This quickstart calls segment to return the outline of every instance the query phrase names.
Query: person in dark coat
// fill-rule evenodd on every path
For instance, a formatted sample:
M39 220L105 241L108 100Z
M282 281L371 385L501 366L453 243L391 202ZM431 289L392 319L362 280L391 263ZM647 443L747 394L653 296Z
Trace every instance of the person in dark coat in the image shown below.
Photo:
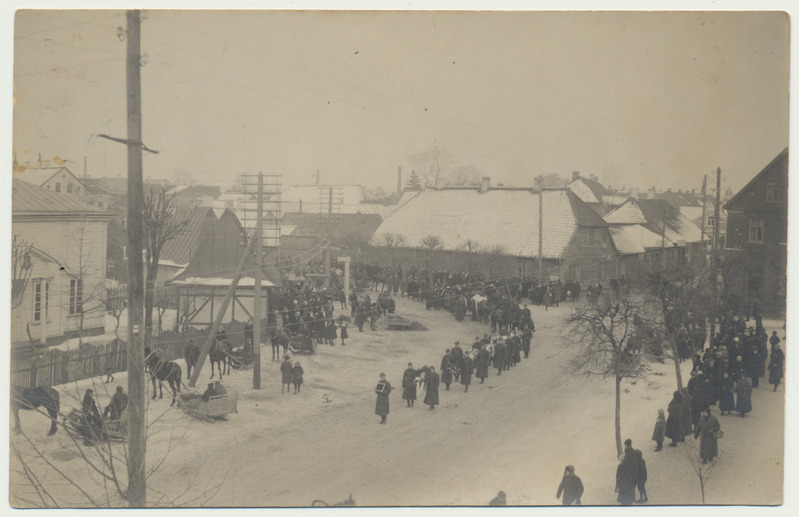
M109 405L104 409L103 418L104 418L110 414L110 420L119 420L128 405L128 395L125 394L122 386L117 386L115 394L112 397Z
M638 450L633 450L638 464L637 486L639 494L639 499L634 502L639 503L644 503L648 501L645 485L647 480L647 474L646 463L642 455L642 451Z
M284 356L284 360L281 364L280 369L282 377L281 393L284 393L284 390L290 392L291 388L292 378L292 374L293 366L290 360L290 356Z
M751 379L752 385L755 389L759 386L760 368L760 360L755 346L748 346L745 351L743 359L745 375Z
M623 505L631 505L635 500L635 492L637 485L639 467L637 458L631 445L626 445L623 458L617 468L616 479L616 486L615 490L618 494L617 501Z
M472 374L474 366L474 362L472 358L468 355L464 355L461 362L462 366L461 373L460 383L465 386L465 392L468 392L469 386L471 383Z
M574 474L574 466L570 465L565 467L565 471L561 482L557 491L556 498L560 498L562 492L563 496L562 505L566 506L571 505L581 505L581 498L584 488L580 478Z
M424 404L429 405L431 410L435 409L435 406L439 404L439 377L433 366L430 366L425 379L426 391L424 400Z
M402 395L402 399L407 401L407 407L412 407L417 395L417 389L415 380L419 373L413 368L413 364L409 362L408 367L403 373L402 384L403 391Z
M340 330L341 344L343 346L345 346L345 341L348 337L347 324L347 322L342 322L340 326Z
M381 416L380 424L385 424L387 420L387 416L389 413L389 394L392 388L389 382L387 381L384 373L380 373L380 378L378 386L383 386L381 390L376 390L377 398L376 403L375 414Z
M451 356L450 349L446 349L446 350L441 362L440 369L441 372L440 377L441 382L445 385L445 390L448 391L453 380L452 376L451 365L452 358Z
M90 446L94 445L93 440L101 439L102 425L102 420L98 409L94 399L94 393L92 389L87 389L82 402L81 411L81 416L82 424L81 428L84 439L84 446Z
M734 395L736 386L734 381L726 371L721 378L719 407L722 416L726 413L730 414L735 408L735 400Z
M524 353L524 357L528 359L531 347L531 340L533 335L532 330L526 325L522 334L522 350Z
M481 346L477 352L476 369L475 373L476 377L480 378L480 383L484 383L485 378L488 376L488 370L490 362L490 354L485 346Z
M670 447L676 447L678 441L684 441L684 436L682 418L682 409L683 399L682 395L679 391L675 391L672 400L669 404L667 409L668 413L668 418L666 424L665 436L672 440Z
M506 495L503 491L499 491L496 497L492 499L489 503L489 506L506 506Z
M777 331L773 331L772 334L773 335L769 338L769 342L771 345L772 352L773 351L775 346L780 343L780 339L777 335Z
M683 410L682 414L683 436L688 436L693 432L692 417L691 407L692 401L692 397L686 386L681 391L683 399L682 406Z
M717 418L713 416L709 407L703 411L703 415L697 428L694 433L694 438L700 438L700 456L704 465L718 455L718 441L716 434L721 428L720 424Z
M326 330L326 337L330 345L335 346L335 342L338 338L337 328L334 321L330 320L327 325Z
M687 388L691 396L691 422L692 426L690 431L692 431L698 423L701 417L701 413L705 406L704 397L702 387L704 381L704 377L701 370L691 371L691 378L687 384Z
M659 409L657 418L653 433L652 440L656 441L657 445L655 451L661 451L663 442L665 438L666 424L665 414L663 409Z
M506 358L506 347L504 341L500 339L495 343L494 350L493 365L498 371L497 375L501 375L502 370L505 366Z
M780 346L778 341L772 346L771 358L768 365L769 375L769 383L774 385L774 391L776 392L777 388L781 381L784 375L784 369L785 355Z
M459 341L456 341L450 353L451 357L451 363L455 382L459 381L462 368L462 363L464 355L463 350L460 346Z
M748 377L742 376L736 383L736 392L737 396L736 405L736 410L740 415L741 417L745 417L746 413L752 411L751 395L752 393L752 382Z
M297 394L300 392L303 381L303 377L304 371L298 360L294 365L292 369L292 382L294 386L294 393Z
M209 402L209 401L211 397L216 395L217 394L214 387L214 382L209 382L206 389L204 392L201 396L201 400L204 402Z

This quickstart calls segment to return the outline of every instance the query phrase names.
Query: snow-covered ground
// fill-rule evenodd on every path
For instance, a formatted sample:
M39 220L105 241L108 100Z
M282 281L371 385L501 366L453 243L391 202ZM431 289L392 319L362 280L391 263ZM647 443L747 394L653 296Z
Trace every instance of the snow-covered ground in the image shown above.
M425 311L423 304L399 298L396 312L426 326L429 331L359 331L352 325L346 347L321 345L316 355L291 357L303 363L305 383L299 395L280 393L279 362L271 362L271 347L262 347L262 389L252 390L252 371L234 371L223 381L228 388L239 391L238 414L231 414L228 422L206 423L169 406L169 397L149 403L148 466L166 457L148 481L150 501L168 505L308 507L314 499L339 502L351 495L359 506L483 506L502 489L510 505L558 505L555 495L565 465L572 464L585 485L584 505L615 505L614 387L612 379L576 377L563 372L568 353L561 339L561 318L570 310L568 303L547 311L533 306L536 329L531 357L499 377L492 368L485 384L475 381L467 394L459 384L440 392L440 406L430 412L420 399L412 409L401 400L401 376L408 362L439 366L444 351L458 339L466 350L487 328L471 321L457 323L447 312ZM764 378L753 394L753 411L748 417L718 416L725 431L718 462L706 482L706 503L732 505L772 505L782 503L783 472L784 384L774 393ZM643 451L647 464L649 505L701 504L700 483L679 448L666 447L656 454L651 436L659 407L665 409L675 388L673 364L654 364L648 379L622 385L622 435ZM33 412L21 412L23 430L59 469L83 480L92 475L62 428L55 437L46 437L47 419ZM126 386L126 374L117 374L114 383L106 385L98 378L62 387L62 411L79 406L85 388L93 384L103 406L117 383ZM387 425L378 425L373 388L383 371L394 388ZM71 493L51 469L46 475L55 493ZM19 476L12 472L12 495L22 488ZM30 448L18 434L10 438L26 452ZM211 375L206 364L198 383L200 389ZM782 336L781 323L765 322ZM685 364L682 374L687 381L690 365Z

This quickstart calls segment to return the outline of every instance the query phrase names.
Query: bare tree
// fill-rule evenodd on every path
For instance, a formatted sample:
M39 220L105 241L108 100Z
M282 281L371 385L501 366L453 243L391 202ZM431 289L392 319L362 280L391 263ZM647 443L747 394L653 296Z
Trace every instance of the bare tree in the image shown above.
M434 146L408 157L413 169L412 177L417 170L421 174L421 178L425 187L431 187L440 186L445 180L453 169L453 159L446 150L437 146Z
M26 508L95 507L123 507L128 506L127 465L130 452L123 426L110 431L115 439L99 439L95 446L84 446L80 428L80 420L77 409L58 416L67 432L56 437L39 438L21 431L11 440L10 478L12 504ZM176 507L183 506L202 506L216 494L228 479L232 464L222 476L212 475L202 490L196 490L204 461L201 457L193 475L184 480L184 488L169 482L169 490L177 490L177 493L166 493L165 489L158 490L159 483L151 481L151 499L146 502L148 506ZM156 456L146 473L147 480L153 480L175 451L187 447L182 434L176 432L166 421L169 409L165 408L158 414L153 415L147 428L147 436L159 444L153 449ZM76 383L73 389L59 389L63 406L80 407L82 396ZM57 448L60 454L73 459L69 462L58 461L46 440L58 439ZM105 392L106 399L111 397L106 385L93 383L95 393ZM106 420L102 433L108 433L111 428ZM80 467L70 465L71 461L79 461Z
M388 249L391 257L392 264L392 268L396 266L396 264L394 248L401 246L405 243L404 237L400 235L389 232L383 234L383 239L387 249Z
M145 248L145 263L146 271L144 305L144 335L145 343L150 343L152 339L154 296L160 256L164 245L185 231L188 224L188 219L179 219L175 217L174 195L168 196L163 189L151 189L145 197L143 221Z
M118 331L120 324L120 320L127 307L127 290L122 286L107 289L104 304L105 310L115 321L114 333L117 339L121 340Z
M668 357L674 361L676 379L678 390L683 387L680 365L681 357L677 341L684 340L690 348L703 348L706 336L705 320L709 315L712 304L709 298L710 288L710 281L707 268L701 265L685 265L680 267L661 268L646 275L645 284L650 305L654 308L652 320L646 322L653 330L653 335L661 335L666 339L649 340L650 345L654 344Z
M489 266L489 274L492 276L496 275L499 270L499 258L502 256L507 255L507 248L503 245L495 245L490 247L486 250L488 254Z
M441 239L437 236L432 234L424 237L421 242L423 246L429 250L429 269L432 273L433 269L433 254L435 250L442 247Z
M476 166L470 165L463 165L453 168L449 175L448 184L456 186L471 186L480 185L482 176L481 172Z
M615 436L617 456L622 455L622 447L620 423L621 407L621 385L623 378L633 379L646 377L647 369L641 358L641 348L631 338L634 334L634 317L642 308L627 291L617 292L605 290L593 301L586 301L573 307L571 314L563 320L569 331L567 343L573 352L568 368L572 374L597 375L605 378L612 377L615 382Z
M462 243L458 246L458 250L463 252L466 256L468 271L471 276L473 273L473 267L474 261L478 254L481 252L482 248L477 242L471 239L467 239L466 241Z
M70 276L69 295L66 301L69 314L77 316L79 345L82 342L86 317L105 310L105 263L99 265L95 259L97 247L103 236L99 233L91 232L88 221L84 220L71 230L71 236L74 240L77 252L74 262L66 265L66 272Z
M11 305L12 310L21 304L24 298L32 272L32 265L30 253L33 248L33 244L30 244L21 237L15 234L12 239L11 282L12 286Z
M717 464L719 457L714 461L703 463L701 459L700 452L695 443L685 439L685 442L679 444L682 452L686 460L697 477L699 482L702 499L702 505L706 504L705 497L705 485L711 472Z

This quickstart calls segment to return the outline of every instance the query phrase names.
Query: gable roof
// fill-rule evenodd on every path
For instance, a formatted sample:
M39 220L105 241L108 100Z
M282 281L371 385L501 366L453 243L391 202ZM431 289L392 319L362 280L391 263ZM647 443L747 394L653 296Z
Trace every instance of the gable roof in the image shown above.
M73 215L84 216L88 215L110 217L111 213L86 203L76 196L63 195L48 191L32 184L14 177L12 181L12 217L31 215L47 215L52 216Z
M294 185L285 187L281 193L281 211L286 212L300 212L300 204L304 213L318 214L322 211L327 211L329 191L330 186L334 189L334 206L333 211L340 214L375 213L382 216L393 208L382 203L378 197L362 185L317 185Z
M180 234L165 243L161 251L159 262L180 267L186 267L190 262L192 257L196 252L200 238L207 225L216 223L217 219L212 207L199 207L195 208L177 207L170 219L172 223L187 221L185 228Z
M427 235L437 235L444 250L456 250L469 239L485 249L502 246L506 255L533 257L538 256L538 232L539 194L531 189L493 189L483 192L478 188L446 188L425 190L415 193L386 218L371 238L375 246L381 246L387 233L402 236L406 247L424 248L422 242ZM543 191L543 210L545 221L543 228L543 258L560 258L568 246L578 226L607 226L605 222L568 189L553 189Z
M700 198L701 197L694 194L686 192L675 192L670 190L665 192L656 193L654 198L664 200L674 207L678 209L683 206L690 206L701 207L702 205Z
M647 248L654 248L659 247L663 244L661 236L649 230L642 225L623 225L619 226L611 226L609 229L614 246L619 254L623 255L644 253ZM669 242L670 245L674 243Z
M727 209L735 203L744 192L748 190L751 186L757 182L759 178L765 174L773 167L783 160L785 160L785 165L784 167L787 172L788 168L788 160L789 152L788 148L783 149L777 156L756 175L728 201L724 205L724 209Z
M663 199L638 199L630 198L623 204L606 215L604 219L609 225L641 225L657 235L664 235L664 221L665 223L665 237L675 243L679 241L694 242L701 242L701 230L676 208Z

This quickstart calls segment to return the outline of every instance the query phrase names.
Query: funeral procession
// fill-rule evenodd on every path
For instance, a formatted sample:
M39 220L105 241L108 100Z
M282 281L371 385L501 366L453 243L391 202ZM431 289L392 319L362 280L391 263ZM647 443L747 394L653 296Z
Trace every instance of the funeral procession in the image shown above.
M8 506L15 509L78 508L536 507L731 506L736 515L764 507L786 510L786 385L788 347L789 14L776 11L454 11L140 10L112 1L114 10L13 10L13 138L3 181L11 193L9 342Z

